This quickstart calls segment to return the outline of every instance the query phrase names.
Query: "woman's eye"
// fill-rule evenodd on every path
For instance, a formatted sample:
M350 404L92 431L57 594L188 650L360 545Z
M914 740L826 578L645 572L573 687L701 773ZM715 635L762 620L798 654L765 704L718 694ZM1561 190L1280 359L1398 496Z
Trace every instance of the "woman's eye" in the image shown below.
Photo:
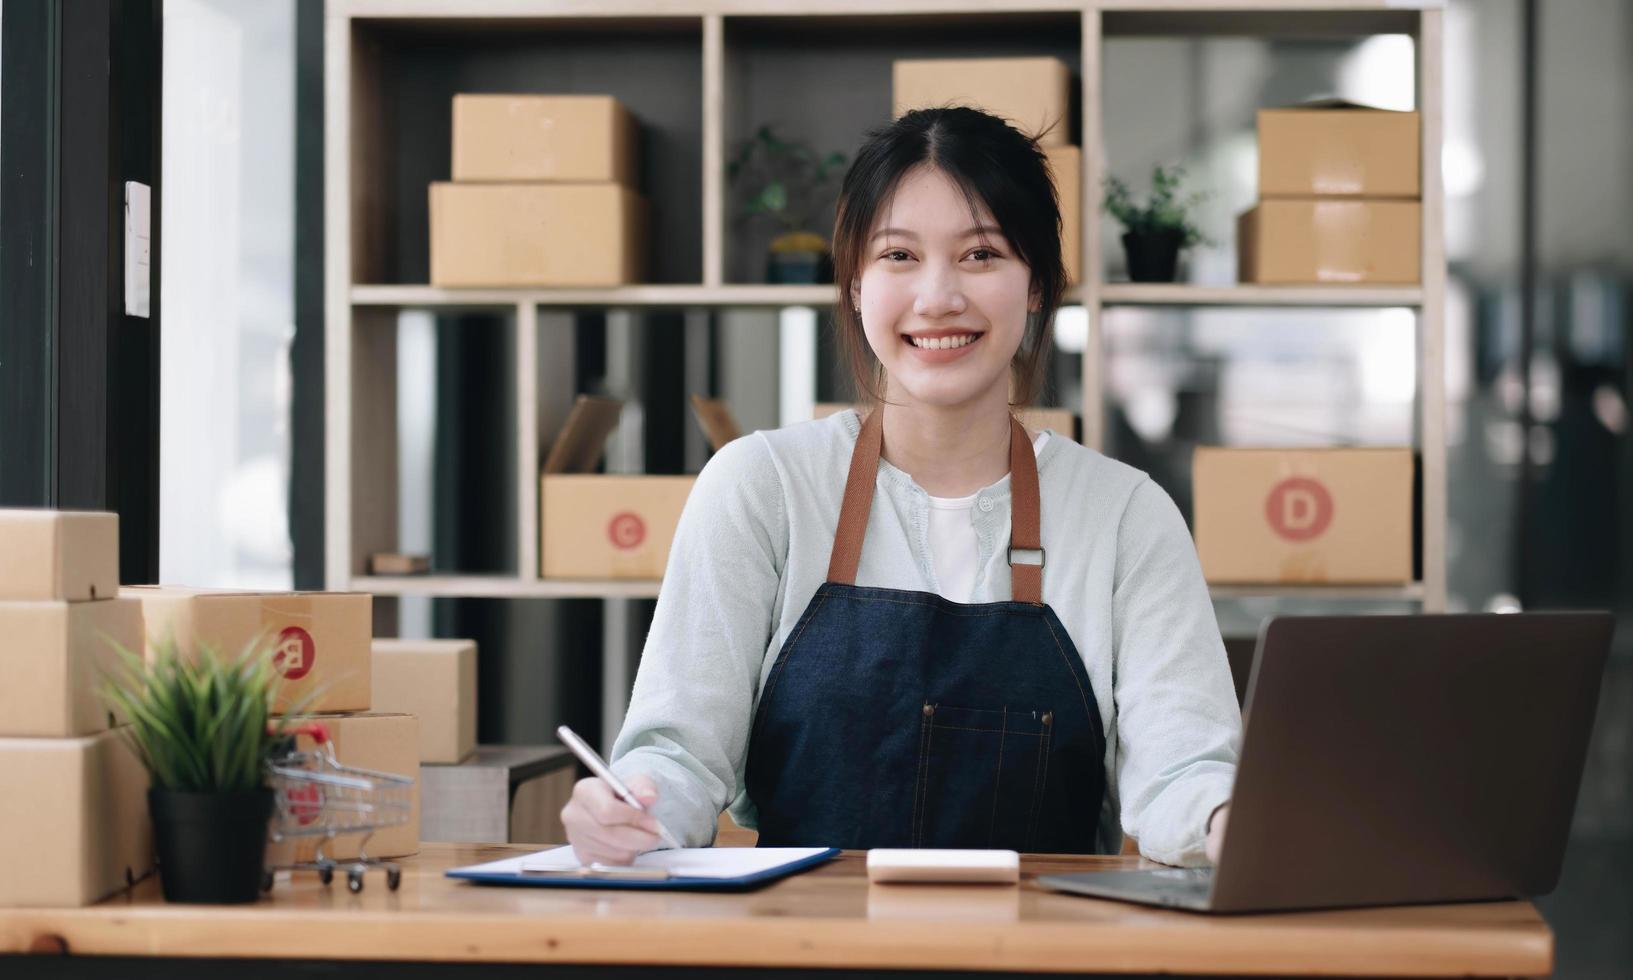
M982 248L971 251L969 257L979 262L986 262L999 257L997 252L990 249Z
M892 249L883 254L884 258L892 262L899 262L908 260L910 257L908 253L903 250L897 249Z

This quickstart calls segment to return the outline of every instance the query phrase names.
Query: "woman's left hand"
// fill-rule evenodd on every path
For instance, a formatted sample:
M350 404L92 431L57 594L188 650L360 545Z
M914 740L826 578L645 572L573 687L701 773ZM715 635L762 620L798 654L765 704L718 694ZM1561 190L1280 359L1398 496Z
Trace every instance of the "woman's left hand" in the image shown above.
M1229 804L1225 803L1219 807L1211 814L1208 825L1205 847L1207 857L1211 863L1217 865L1222 850L1229 810Z

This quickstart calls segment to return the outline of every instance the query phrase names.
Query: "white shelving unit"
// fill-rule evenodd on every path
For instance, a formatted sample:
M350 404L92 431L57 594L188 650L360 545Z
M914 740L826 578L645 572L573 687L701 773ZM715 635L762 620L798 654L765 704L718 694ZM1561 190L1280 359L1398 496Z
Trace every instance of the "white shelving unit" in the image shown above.
M904 44L921 24L944 32L965 25L978 46L981 31L1012 19L1049 46L1076 26L1081 90L1083 265L1069 301L1086 306L1089 324L1081 410L1085 444L1103 445L1102 312L1116 306L1313 308L1406 307L1419 318L1417 451L1421 454L1421 581L1394 587L1215 587L1215 598L1273 596L1412 601L1428 612L1445 609L1446 446L1445 442L1443 190L1440 177L1442 12L1440 3L1393 0L1122 0L1115 2L1040 0L700 0L328 0L326 30L326 237L327 395L326 580L329 588L366 590L384 596L435 596L647 598L657 595L658 582L555 582L538 575L538 348L540 315L571 308L707 310L831 305L834 286L775 286L731 283L723 162L732 127L738 48L764 36L820 37L832 26L903 31ZM1377 33L1410 33L1417 52L1416 92L1422 120L1422 272L1420 284L1407 287L1311 287L1154 285L1104 282L1097 209L1105 170L1101 69L1104 41L1120 36L1279 35L1302 37L1361 36ZM407 171L386 99L397 97L386 77L395 44L440 37L543 35L558 29L578 37L640 36L671 64L697 70L697 136L696 238L674 244L699 256L695 279L604 289L443 289L412 281L415 230L390 197L391 178ZM367 576L367 555L397 547L395 321L401 310L496 312L514 323L517 405L515 491L518 569L516 575ZM607 685L628 690L622 667L608 669ZM628 662L621 652L609 650L608 664Z

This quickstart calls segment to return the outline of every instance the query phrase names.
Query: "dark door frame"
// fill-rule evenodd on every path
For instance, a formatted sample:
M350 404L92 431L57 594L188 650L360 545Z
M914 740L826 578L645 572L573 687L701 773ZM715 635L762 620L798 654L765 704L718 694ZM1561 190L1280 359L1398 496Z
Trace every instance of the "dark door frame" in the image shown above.
M162 0L0 0L0 273L0 505L106 510L120 513L121 581L150 582L158 578L159 412ZM150 317L124 315L124 182L138 181L151 187Z

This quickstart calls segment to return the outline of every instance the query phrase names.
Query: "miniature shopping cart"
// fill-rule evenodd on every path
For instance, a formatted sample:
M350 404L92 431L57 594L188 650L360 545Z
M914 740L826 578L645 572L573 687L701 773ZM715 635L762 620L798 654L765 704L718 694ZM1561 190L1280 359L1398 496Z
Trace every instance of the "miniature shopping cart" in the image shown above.
M399 888L402 872L396 863L367 857L366 844L376 830L410 821L414 778L344 765L338 761L326 728L319 723L292 727L291 732L309 736L316 745L312 751L299 751L293 737L287 739L287 749L275 755L268 763L269 781L276 795L270 837L274 843L293 838L319 837L312 860L265 867L262 888L270 891L276 871L313 870L327 886L337 870L345 871L350 892L361 892L367 868L384 868L390 890ZM324 853L334 850L335 837L362 834L355 859L337 860Z

